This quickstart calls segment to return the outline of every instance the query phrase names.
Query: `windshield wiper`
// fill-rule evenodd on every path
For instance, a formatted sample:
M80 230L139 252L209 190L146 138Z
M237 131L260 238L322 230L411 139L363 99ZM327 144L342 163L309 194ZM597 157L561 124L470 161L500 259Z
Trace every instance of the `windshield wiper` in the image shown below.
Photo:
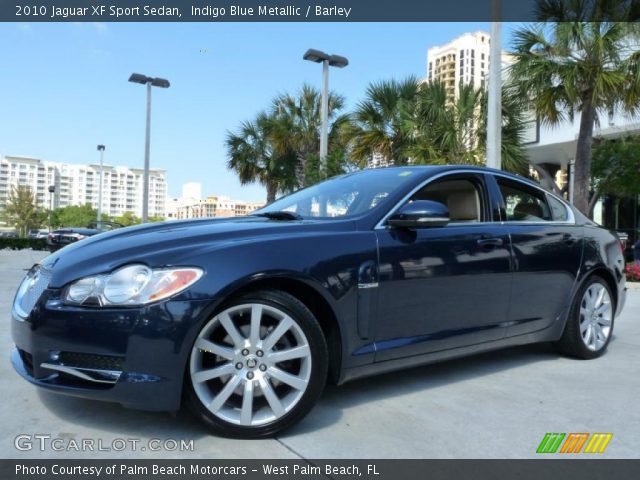
M258 216L265 217L270 219L279 220L302 220L303 218L302 216L296 213L288 211L266 211L268 212L255 213L250 216Z

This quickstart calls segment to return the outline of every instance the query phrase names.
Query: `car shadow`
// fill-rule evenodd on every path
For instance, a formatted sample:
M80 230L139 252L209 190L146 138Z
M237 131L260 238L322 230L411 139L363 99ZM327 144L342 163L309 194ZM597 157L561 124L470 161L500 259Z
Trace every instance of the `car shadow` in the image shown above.
M434 389L451 384L464 381L539 362L557 361L563 358L550 344L534 344L493 351L432 364L414 367L352 381L341 386L327 385L320 402L303 422L282 434L280 438L311 432L327 427L341 418L341 412L355 406L365 406L370 403L420 391L427 393L430 389Z
M343 410L356 406L366 407L367 403L374 402L420 391L424 392L450 384L488 375L538 362L557 361L562 358L548 343L509 348L434 364L415 367L353 381L341 386L328 385L319 403L301 423L281 434L279 438L308 433L329 427L341 419ZM129 410L117 404L61 395L38 389L41 402L56 416L75 424L125 435L130 434L137 437L146 436L156 438L169 437L175 439L197 439L209 436L210 432L184 408L174 413Z

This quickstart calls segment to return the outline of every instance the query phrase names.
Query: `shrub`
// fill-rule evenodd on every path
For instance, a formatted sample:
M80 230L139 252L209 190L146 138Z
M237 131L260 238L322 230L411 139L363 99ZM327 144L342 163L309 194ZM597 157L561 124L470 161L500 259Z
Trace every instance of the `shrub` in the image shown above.
M4 238L0 237L0 250L7 248L13 250L27 249L40 250L47 250L46 239L20 238Z
M630 263L626 265L625 272L627 281L632 281L636 282L640 281L640 265L635 263Z

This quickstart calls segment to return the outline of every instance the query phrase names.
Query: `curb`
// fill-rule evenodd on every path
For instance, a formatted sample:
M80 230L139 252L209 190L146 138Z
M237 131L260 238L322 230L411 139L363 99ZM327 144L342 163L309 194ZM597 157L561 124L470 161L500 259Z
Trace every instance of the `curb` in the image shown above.
M640 282L631 282L627 281L626 284L627 289L630 290L640 290Z

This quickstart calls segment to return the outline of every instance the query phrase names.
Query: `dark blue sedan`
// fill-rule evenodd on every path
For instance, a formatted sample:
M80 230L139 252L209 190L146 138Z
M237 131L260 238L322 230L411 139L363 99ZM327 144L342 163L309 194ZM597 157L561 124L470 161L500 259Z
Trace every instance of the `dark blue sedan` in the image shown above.
M317 402L327 381L338 383L369 375L515 345L552 341L562 353L587 360L601 356L611 341L614 319L625 303L624 260L617 236L597 226L561 199L525 179L485 168L443 166L376 169L344 175L283 198L247 217L158 223L112 231L68 246L33 267L21 283L13 304L14 367L25 379L41 387L62 393L118 402L128 407L153 410L177 410L183 399L197 417L219 434L244 438L270 436L298 422Z

